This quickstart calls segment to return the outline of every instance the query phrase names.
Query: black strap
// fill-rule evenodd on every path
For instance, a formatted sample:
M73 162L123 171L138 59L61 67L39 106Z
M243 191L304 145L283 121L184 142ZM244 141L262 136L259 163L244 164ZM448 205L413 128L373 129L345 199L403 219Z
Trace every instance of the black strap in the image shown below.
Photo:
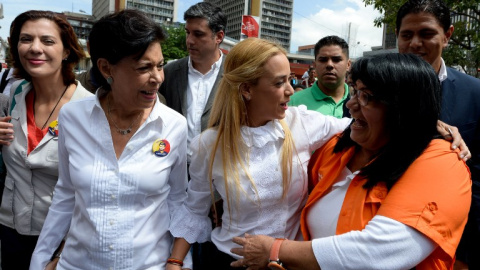
M3 93L8 82L7 77L10 71L10 68L7 68L4 72L1 79L0 88L0 93Z

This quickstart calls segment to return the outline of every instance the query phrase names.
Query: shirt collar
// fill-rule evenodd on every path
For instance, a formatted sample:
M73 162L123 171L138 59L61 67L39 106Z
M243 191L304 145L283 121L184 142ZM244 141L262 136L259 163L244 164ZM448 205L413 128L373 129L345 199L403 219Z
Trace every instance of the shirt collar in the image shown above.
M13 77L14 68L10 68L9 73L7 75L7 79L6 77L7 80L13 78L14 76Z
M438 73L438 77L440 81L441 82L443 82L446 78L447 80L447 71L445 63L442 57L441 59L441 65L440 69Z
M223 56L223 52L220 50L219 49L220 55L220 56L218 60L212 64L210 71L208 71L205 75L220 68L222 61ZM201 73L194 68L190 57L188 59L188 66L189 70L192 70L198 73Z
M158 119L163 124L161 125L166 126L166 120L162 118L162 114L160 112L162 111L161 106L165 106L160 101L157 94L155 105L146 121L147 123ZM99 110L103 111L103 109L101 106L99 99L102 94L102 93L106 93L104 89L100 87L96 92L95 95L95 105ZM106 117L108 112L104 112Z
M244 141L248 148L254 146L258 148L264 147L267 143L272 142L278 141L279 138L284 138L285 134L282 126L279 120L275 119L262 126L258 127L254 127L242 126L241 129L241 134Z
M316 81L312 87L311 86L313 97L317 100L332 99L333 101L333 98L328 95L325 94L318 86L317 82ZM349 93L348 90L348 84L344 83L344 90L345 88L344 94L342 98L342 100L346 99Z

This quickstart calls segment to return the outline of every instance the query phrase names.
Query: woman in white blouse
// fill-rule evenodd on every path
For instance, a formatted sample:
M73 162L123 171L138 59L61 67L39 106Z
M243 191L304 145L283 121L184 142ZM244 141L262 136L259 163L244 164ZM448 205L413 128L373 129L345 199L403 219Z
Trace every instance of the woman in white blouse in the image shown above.
M169 229L177 239L171 257L182 260L188 250L189 244L211 240L218 250L214 256L215 265L208 269L229 269L229 264L237 257L229 251L235 246L231 238L247 233L268 235L296 240L299 227L300 212L307 198L306 165L313 150L319 147L335 134L345 129L351 119L338 119L301 108L288 108L289 97L295 92L289 82L290 68L285 50L277 44L260 39L250 38L236 44L226 57L224 75L214 102L208 130L196 137L192 143L193 156L190 166L190 180L188 190L188 197L181 208L175 214ZM223 200L222 226L217 227L212 231L208 215L214 190L218 192Z
M89 39L95 80L101 84L95 96L65 106L60 113L59 164L59 180L55 190L55 195L33 256L30 269L44 269L62 239L67 238L62 253L56 269L165 269L173 242L173 238L168 230L171 215L178 210L186 196L187 179L186 166L186 119L158 101L157 90L164 79L163 66L164 61L160 43L164 38L164 33L159 25L139 11L126 10L103 17L93 26Z

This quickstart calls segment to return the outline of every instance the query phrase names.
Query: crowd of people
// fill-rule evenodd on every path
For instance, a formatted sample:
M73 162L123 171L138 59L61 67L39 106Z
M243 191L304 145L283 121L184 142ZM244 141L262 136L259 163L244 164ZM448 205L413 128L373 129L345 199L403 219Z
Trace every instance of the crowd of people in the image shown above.
M315 46L313 64L302 85L292 74L285 49L275 41L251 37L239 42L225 56L220 49L228 21L221 8L203 1L192 6L184 13L188 57L166 64L162 52L162 42L167 38L161 26L140 11L128 9L104 16L94 23L87 44L93 68L76 79L73 68L85 54L67 20L51 11L30 10L17 16L10 26L11 82L1 83L0 110L1 177L4 182L0 210L1 269L99 269L218 270L241 269L479 269L478 246L480 239L480 126L480 105L480 80L447 67L441 56L454 30L450 18L450 11L442 0L409 0L398 9L396 25L399 53L380 54L350 61L348 43L338 36L322 37Z

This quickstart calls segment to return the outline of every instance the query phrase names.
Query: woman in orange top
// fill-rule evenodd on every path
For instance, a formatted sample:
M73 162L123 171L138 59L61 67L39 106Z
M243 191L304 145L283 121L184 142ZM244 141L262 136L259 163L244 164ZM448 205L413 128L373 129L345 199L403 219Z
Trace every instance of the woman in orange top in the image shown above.
M469 171L464 161L459 159L456 151L452 151L448 142L437 138L436 122L439 112L439 94L440 86L437 76L431 66L415 55L403 54L385 54L357 60L352 68L352 97L347 105L354 120L350 127L317 151L309 174L310 180L315 186L302 213L301 226L305 242L276 239L264 236L248 236L233 240L244 247L232 251L245 257L233 264L238 265L249 265L249 270L263 268L268 261L270 269L411 269L452 269L455 251L467 220L471 193L471 183Z

